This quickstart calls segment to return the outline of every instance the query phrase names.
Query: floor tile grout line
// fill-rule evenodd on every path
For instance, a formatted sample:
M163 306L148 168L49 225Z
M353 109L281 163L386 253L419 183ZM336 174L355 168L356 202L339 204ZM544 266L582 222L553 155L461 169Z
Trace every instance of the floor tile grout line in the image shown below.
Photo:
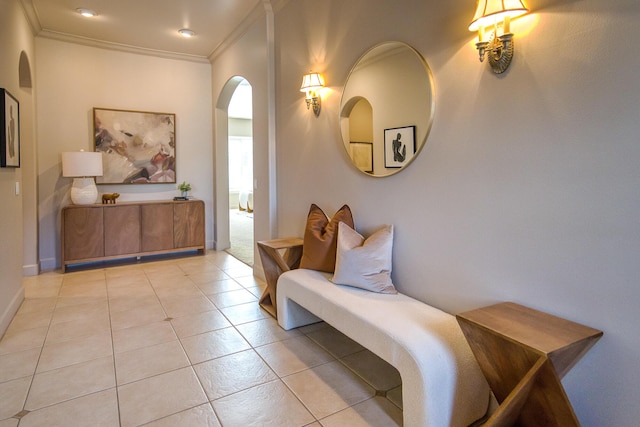
M223 312L222 309L227 308L232 308L244 304L256 304L257 301L248 302L236 304L224 307L218 307L200 287L195 282L190 276L189 281L198 288L200 294L204 295L212 303L215 308L230 325L223 328L218 328L213 330L218 330L233 327L236 333L238 333L248 345L249 349L234 352L200 362L194 364L188 355L182 341L183 337L179 336L173 322L169 322L173 332L187 360L188 365L183 367L174 369L151 376L156 376L188 367L191 367L191 372L195 375L201 390L206 398L207 403L202 403L202 405L209 404L217 418L222 423L213 405L214 400L209 400L202 382L195 371L196 366L203 363L249 350L253 351L276 377L273 381L277 379L292 393L300 403L311 415L315 421L304 424L309 425L315 422L322 424L320 419L316 418L310 410L288 385L284 380L286 377L296 374L278 375L257 350L261 347L295 337L295 336L283 338L275 337L268 338L270 342L254 346L249 340L249 336L245 336L240 329L242 325L267 321L272 321L271 317L267 316L246 321L245 320L233 322L231 317ZM297 373L316 368L333 362L337 360L345 368L370 387L375 390L376 388L343 361L344 357L357 353L359 351L351 352L345 355L337 356L341 353L334 353L310 336L315 330L308 330L300 334L305 337L330 355L331 360L325 361L317 365L307 367ZM120 386L117 382L117 369L114 336L112 312L111 313L112 303L109 291L109 281L104 272L107 270L103 269L103 276L107 290L107 308L109 315L109 323L112 349L111 354L113 363L115 388L118 407L118 415L120 423L122 424L118 390ZM55 303L54 310L50 316L44 341L40 347L35 369L31 377L30 389L33 384L38 364L40 363L47 337L51 331L55 310L59 305L64 285L64 281L58 288ZM159 302L165 316L168 316L165 306L150 278L146 271L143 269L147 282L152 288L155 301ZM241 276L234 277L228 276L228 278L238 284L240 288L250 292L248 288L249 281L245 280L238 280ZM214 265L219 270L228 275L221 267L214 264L211 260L205 259L206 264ZM368 400L364 399L336 412L338 413L348 409L353 406ZM193 405L195 406L184 408L177 412L176 414L190 410L201 405ZM236 393L252 388L254 386L243 389L222 397L232 396ZM109 388L85 394L84 396L92 395L109 389ZM185 276L189 276L188 270L178 265L178 267L183 271ZM259 281L254 277L255 283L251 288L259 288ZM216 294L232 291L230 289L222 292L216 292ZM28 398L29 390L25 399L24 407ZM83 396L79 396L65 401L73 400ZM63 402L59 402L48 406L53 406ZM143 380L139 379L130 383ZM392 401L393 406L398 407ZM175 414L170 414L163 418L170 416ZM203 333L212 332L211 330Z
M58 307L59 299L62 298L61 293L64 283L64 277L63 277L57 293L55 305L50 317L44 339L40 348L40 351L31 379L23 404L22 411L34 412L26 409L27 402L29 398L33 384L35 380L35 376L38 374L37 370L40 363L51 327L56 310ZM77 397L50 404L36 409L35 411L39 410L75 399L83 396L77 396ZM41 373L54 371L55 369L41 372ZM66 366L73 366L79 363L74 363ZM65 366L56 369L61 369L67 367ZM106 279L105 281L105 287L106 285ZM21 416L19 423L21 422Z
M195 369L195 366L192 360L184 346L181 338L177 332L173 323L170 320L169 323L175 335L184 355L186 356L190 368L199 385L201 390L205 397L207 402L210 406L218 422L218 423L222 424L219 417L214 408L210 400L203 383L202 382ZM190 279L194 284L201 292L208 300L208 297L202 293L202 290ZM202 405L197 405L192 408L187 409L179 412L178 413L186 411ZM169 316L163 306L163 308L167 317ZM171 414L167 416L175 415L176 414ZM212 303L215 308L215 305L212 301ZM155 293L155 287L154 290Z
M43 354L46 341L48 335L50 330L53 317L56 308L60 297L60 293L64 282L64 277L58 288L58 291L56 297L56 301L54 306L54 310L52 311L44 338L40 347L40 351L36 363L34 367L29 386L27 389L22 407L22 411L26 411L26 407L29 396L31 392L39 364ZM20 418L18 425L21 421ZM20 305L24 304L24 302Z
M122 415L120 407L120 396L118 384L118 373L116 361L115 342L113 334L113 324L111 306L111 298L109 298L109 288L107 285L107 303L109 314L109 320L111 339L112 355L114 378L114 384L116 396L116 401L118 420L119 426L122 426Z
M314 418L316 422L321 423L321 420L346 410L353 406L375 397L375 395L352 404L333 413L321 418L316 417L311 410L297 394L288 384L284 379L301 373L310 370L336 362L341 363L348 370L358 377L375 392L376 390L374 387L358 375L350 368L343 363L339 357L331 352L311 338L308 335L317 331L312 331L305 333L303 333L309 340L329 354L334 359L312 366L310 366L305 369L282 376L278 375L284 384L298 400L309 412ZM314 422L307 424L308 425Z

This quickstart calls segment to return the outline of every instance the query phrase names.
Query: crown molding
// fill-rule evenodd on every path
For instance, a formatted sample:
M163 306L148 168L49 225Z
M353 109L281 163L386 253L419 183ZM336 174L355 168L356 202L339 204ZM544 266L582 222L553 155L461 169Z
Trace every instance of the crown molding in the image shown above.
M251 27L255 23L260 19L264 18L267 13L273 13L281 9L290 0L263 0L257 4L249 14L234 30L231 34L217 46L214 49L208 56L209 61L212 63L229 47L241 38Z
M105 41L84 37L77 36L65 33L48 30L42 30L36 35L39 37L99 48L142 55L153 56L167 59L171 59L210 64L210 61L204 56L164 51Z
M18 0L35 36L93 47L136 54L201 63L211 63L239 39L259 20L265 17L267 13L275 13L284 7L291 0L260 0L245 19L207 56L193 55L146 48L78 36L66 33L43 29L32 0Z
M25 16L32 30L34 36L35 36L42 31L42 26L41 26L37 12L33 5L32 0L19 0L19 4L20 4L23 10Z

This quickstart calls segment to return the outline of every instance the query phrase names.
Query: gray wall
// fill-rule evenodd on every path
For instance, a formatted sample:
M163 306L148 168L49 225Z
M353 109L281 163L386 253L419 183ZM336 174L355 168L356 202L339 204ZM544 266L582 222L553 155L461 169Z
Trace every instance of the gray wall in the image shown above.
M640 143L640 85L637 75L640 57L635 54L640 38L635 28L640 16L640 2L628 0L598 1L530 1L534 14L511 24L516 36L516 56L507 74L497 77L478 61L474 35L466 30L475 8L473 1L427 2L422 0L328 1L290 0L275 16L277 125L278 235L302 235L308 204L316 202L330 215L345 202L353 208L357 229L367 234L386 222L396 225L393 279L401 291L453 313L500 301L514 301L604 330L604 337L563 380L581 423L586 426L633 426L640 418L638 399L640 344L637 334L640 266L640 196ZM349 164L339 136L338 111L341 90L351 66L368 47L385 40L401 40L413 46L427 59L434 74L436 90L435 122L425 148L407 170L386 179L366 177ZM307 111L299 86L302 75L310 69L322 72L328 85L319 119ZM242 53L240 46L231 48L227 55ZM222 65L213 63L213 76Z
M12 318L23 300L24 292L22 285L23 266L24 260L32 261L31 255L35 255L37 248L35 242L35 213L32 208L31 214L25 213L23 206L34 206L35 186L25 187L25 183L32 184L35 165L33 160L34 146L34 135L33 92L31 88L21 86L19 79L19 63L21 52L25 52L30 63L31 72L33 77L34 54L33 35L21 8L16 0L0 0L0 86L8 91L19 101L20 122L21 168L0 168L0 337L4 333ZM29 232L25 233L22 226L26 223L30 224ZM27 256L23 256L23 247L26 243L30 246L26 251ZM16 195L16 183L21 191Z
M69 190L73 179L61 176L61 151L94 150L92 125L94 107L141 111L176 113L176 182L189 181L193 188L189 195L205 201L206 241L207 247L213 247L213 203L212 199L213 173L211 169L212 147L210 64L168 59L109 50L38 37L36 41L36 51L39 70L36 81L38 89L38 123L39 211L40 263L43 269L51 269L60 266L60 208L70 203ZM149 184L145 185L98 185L99 193L120 193L118 201L170 199L180 194L175 184Z
M635 0L529 1L535 14L512 23L517 45L514 63L505 75L496 77L477 61L473 34L465 30L475 8L472 1L427 2L423 0L327 1L294 0L275 10L275 109L269 108L268 59L269 26L260 20L212 62L212 80L201 83L214 96L210 104L216 106L227 81L238 74L248 78L254 90L255 161L259 183L256 205L266 209L271 201L260 191L274 184L268 165L269 120L277 116L275 139L277 152L277 223L273 227L271 215L256 215L256 238L302 234L309 203L316 202L331 215L343 203L351 204L359 231L369 233L382 224L393 223L396 228L393 278L400 290L452 313L508 299L604 330L605 336L563 380L581 423L586 426L635 426L640 416L638 401L640 342L637 335L640 267L640 202L639 133L640 90L637 22L640 17L640 4ZM341 90L351 66L368 47L385 40L401 40L415 47L428 60L436 82L436 108L434 124L425 148L407 170L387 179L366 177L350 165L339 137L338 109ZM35 212L25 212L13 189L25 169L0 171L0 214L3 219L0 260L0 311L5 319L20 298L22 218ZM17 88L17 59L21 49L33 54L33 41L16 0L0 0L0 39L6 60L0 64L0 85L18 93L21 104L29 102L29 94ZM302 75L311 68L324 73L328 87L319 119L307 111L299 87ZM58 179L58 158L40 158L45 173L38 180ZM54 197L57 190L42 186L41 198ZM57 243L49 238L46 243L51 261ZM211 142L202 137L196 147L208 150ZM92 102L74 107L87 112ZM74 128L83 139L88 132Z

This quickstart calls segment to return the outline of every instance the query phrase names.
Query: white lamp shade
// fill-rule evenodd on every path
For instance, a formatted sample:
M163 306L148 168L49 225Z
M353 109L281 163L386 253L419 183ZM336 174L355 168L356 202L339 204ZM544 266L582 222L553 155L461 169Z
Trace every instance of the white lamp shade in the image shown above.
M306 92L319 89L325 86L324 81L322 77L319 73L310 73L303 76L303 79L300 91L302 92Z
M62 152L62 175L65 177L86 177L103 176L102 152L93 152L79 151L77 152Z
M478 0L477 10L471 23L469 26L469 31L476 31L483 27L488 27L500 22L506 17L513 18L525 14L529 11L524 5L521 0Z

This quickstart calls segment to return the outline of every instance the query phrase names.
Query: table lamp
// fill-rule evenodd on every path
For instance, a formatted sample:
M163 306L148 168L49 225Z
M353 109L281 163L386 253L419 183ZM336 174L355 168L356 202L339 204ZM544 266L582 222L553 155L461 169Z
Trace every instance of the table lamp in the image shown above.
M71 199L74 204L81 205L93 204L97 201L98 193L95 183L94 177L103 175L102 152L86 152L82 150L77 152L62 152L62 175L65 177L73 177L74 179L71 191Z

